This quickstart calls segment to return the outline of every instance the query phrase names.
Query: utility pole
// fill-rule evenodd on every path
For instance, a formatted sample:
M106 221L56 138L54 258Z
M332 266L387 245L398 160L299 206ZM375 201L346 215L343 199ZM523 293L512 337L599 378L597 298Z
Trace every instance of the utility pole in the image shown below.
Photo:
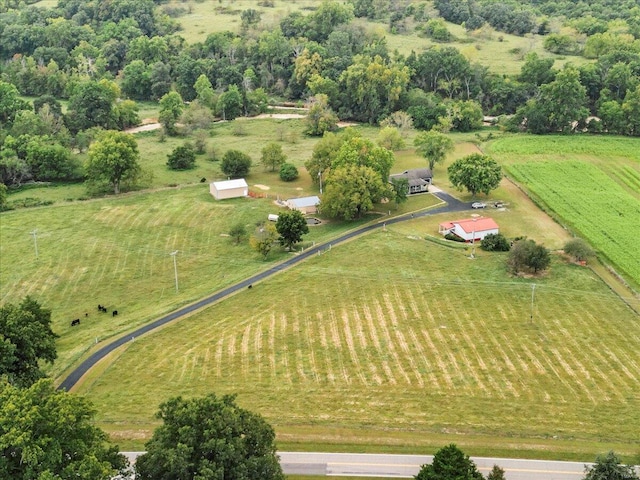
M319 180L320 192L321 196L323 192L322 183L322 171L319 171L318 174Z
M532 284L532 290L531 303L531 307L530 320L532 324L533 322L533 313L534 307L535 291L536 283Z
M169 255L173 257L174 269L175 283L176 293L178 293L178 281L177 264L176 257L178 253L178 250L175 251L170 253L171 254Z
M36 259L38 259L38 255L37 236L37 229L34 229L30 234L32 235L34 240L35 254Z

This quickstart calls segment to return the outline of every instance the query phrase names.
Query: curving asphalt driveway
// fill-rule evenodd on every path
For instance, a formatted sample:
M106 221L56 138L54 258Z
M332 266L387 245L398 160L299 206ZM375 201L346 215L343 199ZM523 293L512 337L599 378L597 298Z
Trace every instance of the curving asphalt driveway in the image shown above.
M59 390L69 390L75 386L84 375L102 359L116 349L135 338L145 334L195 311L218 301L225 297L303 261L320 252L353 238L380 228L387 224L390 225L416 218L424 217L442 213L464 211L470 208L469 204L460 201L445 192L440 191L433 194L448 204L441 207L395 217L386 221L367 225L347 233L331 241L308 249L300 254L240 282L215 293L195 303L175 311L126 335L119 338L101 348L85 360L65 378L58 387Z

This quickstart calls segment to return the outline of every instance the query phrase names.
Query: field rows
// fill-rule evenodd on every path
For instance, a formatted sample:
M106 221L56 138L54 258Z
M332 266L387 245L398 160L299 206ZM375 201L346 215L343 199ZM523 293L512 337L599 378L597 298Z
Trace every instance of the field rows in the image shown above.
M533 162L511 165L509 169L517 180L523 183L551 209L589 241L598 250L634 281L636 285L640 285L640 249L637 244L640 233L640 202L624 190L597 167L587 163L573 161L549 162Z
M401 270L390 271L383 286L363 270L343 276L333 270L304 265L299 272L290 272L258 287L261 296L240 295L134 345L86 391L103 413L100 422L144 422L157 401L179 391L188 394L238 392L240 401L259 410L277 425L316 424L353 426L374 425L378 428L437 428L443 424L483 431L496 429L537 434L558 429L580 436L592 436L608 421L616 437L640 439L629 423L640 421L640 399L637 388L640 381L640 329L636 315L606 289L595 295L544 285L537 289L533 323L530 319L530 285L505 283L497 292L492 284L468 282L456 288L427 279L407 278ZM320 295L287 294L286 301L276 301L279 292L291 291L291 285L322 285ZM585 412L598 412L591 425L583 426ZM531 424L523 426L516 412L531 414ZM115 393L123 388L133 390L125 400ZM460 418L452 409L456 406L470 410ZM141 412L139 405L147 405L149 412ZM347 252L340 260L349 261Z

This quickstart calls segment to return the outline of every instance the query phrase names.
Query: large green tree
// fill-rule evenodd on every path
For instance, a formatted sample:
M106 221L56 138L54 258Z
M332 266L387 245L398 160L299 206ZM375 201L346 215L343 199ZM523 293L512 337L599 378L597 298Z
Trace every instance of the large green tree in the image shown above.
M262 148L261 162L265 168L269 168L273 172L283 164L286 160L286 156L283 152L280 144L274 142L270 142Z
M549 250L542 245L530 239L524 239L516 241L511 249L507 260L507 264L510 270L515 274L521 271L525 271L529 270L535 273L545 270L549 265L551 260Z
M56 390L50 380L42 379L27 388L19 388L0 380L0 478L15 480L109 480L118 474L126 475L127 459L119 453L117 446L109 444L107 435L94 424L95 410L84 397Z
M111 185L116 195L120 192L120 187L123 181L135 181L140 172L138 145L133 135L115 131L106 131L89 148L86 172L89 183L98 185L104 183Z
M221 171L226 175L232 178L238 178L246 176L249 172L252 162L251 157L245 153L237 150L228 150L223 156L221 164Z
M53 363L57 356L55 342L57 335L51 330L51 310L42 308L38 302L27 296L19 305L8 303L0 308L0 377L4 377L9 383L22 387L29 386L44 376L39 364L41 361Z
M441 133L431 129L430 131L421 133L416 136L414 143L417 152L421 154L428 162L429 168L433 171L435 164L443 162L447 154L453 151L454 147L454 143L452 139Z
M2 81L0 81L0 129L8 129L11 125L17 113L23 110L31 110L29 103L19 97L19 91L13 84Z
M417 480L484 480L484 478L477 468L474 462L455 445L455 444L451 444L440 449L434 456L433 463L429 464L423 465L419 473L414 478Z
M306 119L307 126L305 130L305 133L312 136L318 136L323 135L327 132L336 130L337 128L338 117L329 107L327 95L319 93L311 99L309 108Z
M141 480L185 480L198 479L243 480L257 479L266 480L285 480L279 464L274 443L275 434L271 426L260 416L238 406L233 396L217 397L214 393L203 397L189 399L173 398L162 404L157 415L163 424L156 429L151 440L146 445L146 453L138 458L136 464L136 479Z
M612 450L605 455L600 455L596 458L596 462L593 466L586 469L586 474L583 480L638 480L639 478L632 465L624 465L616 454Z
M498 187L502 177L501 167L491 157L477 153L474 153L457 160L450 165L447 170L450 181L454 186L460 190L464 187L474 196L480 192L488 195L490 191Z
M344 166L354 165L359 166L366 166L378 173L382 181L386 182L389 176L390 170L395 160L393 153L385 148L377 145L367 139L358 136L354 136L347 139L341 146L331 164L331 170Z
M390 195L390 189L387 184L373 168L364 165L348 164L331 170L326 181L327 185L320 206L322 213L347 220L359 218L365 213L373 208L374 204L378 202L384 197Z
M294 244L299 242L302 240L302 236L308 233L309 229L305 218L301 212L297 210L293 210L279 214L276 224L276 230L280 236L279 239L280 244L291 250Z
M99 82L93 81L87 81L76 86L69 100L68 112L65 116L65 122L70 130L75 133L82 130L97 126L106 129L116 128L117 118L115 110L115 103L119 95L119 90L115 83L103 79Z
M170 135L174 135L176 132L176 124L184 109L184 103L182 98L179 93L175 91L172 91L164 95L163 95L159 102L160 106L159 119L165 130Z

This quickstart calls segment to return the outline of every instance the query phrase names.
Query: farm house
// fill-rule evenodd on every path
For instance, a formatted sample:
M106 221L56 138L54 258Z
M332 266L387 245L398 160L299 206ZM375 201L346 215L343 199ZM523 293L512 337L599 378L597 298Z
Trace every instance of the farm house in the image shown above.
M248 196L248 185L244 179L236 179L232 180L213 182L210 185L210 194L217 200L242 197Z
M493 219L488 217L481 217L477 218L471 218L441 223L439 226L439 232L443 235L450 233L452 233L462 238L467 242L482 240L486 235L499 233L499 227Z
M285 202L288 208L292 210L297 210L304 214L312 214L317 213L318 208L317 208L320 203L320 198L317 196L310 196L308 197L304 197L289 199Z
M429 191L429 186L432 182L432 171L427 168L407 170L398 174L393 174L389 176L389 182L393 179L407 179L409 189L408 194L424 193Z

